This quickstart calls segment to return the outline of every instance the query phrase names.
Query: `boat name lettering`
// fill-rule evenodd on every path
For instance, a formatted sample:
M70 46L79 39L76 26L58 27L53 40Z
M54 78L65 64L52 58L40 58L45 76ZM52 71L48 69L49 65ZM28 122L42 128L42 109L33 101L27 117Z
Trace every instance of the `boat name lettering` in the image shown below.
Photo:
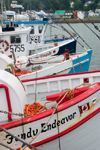
M34 35L36 36L32 36L31 35L30 40L35 42L36 43L41 43L41 36L39 35Z
M75 116L76 112L75 112L71 114L66 117L65 117L60 120L54 119L54 122L50 124L47 124L46 128L45 126L44 129L42 129L41 133L42 133L46 132L55 128L58 128L56 127L62 125L60 124L65 124L65 123L70 121L71 120L75 118ZM32 138L34 136L41 130L39 129L37 129L33 130L30 126L29 129L27 133L23 133L19 135L16 136L22 139ZM15 141L19 141L16 139L12 136L8 134L4 137L6 137L8 141L7 140L7 144L11 144L14 140L15 139ZM45 123L41 123L41 128L43 127Z
M67 117L60 119L62 120L56 120L56 118L52 124L47 124L47 126L40 132L45 132L55 128L57 128L57 126L61 126L59 125L64 124L69 121L75 118L75 116L76 112L72 113L74 114L68 115ZM46 124L44 123L42 123L41 126L41 128Z
M51 56L51 52L44 54L42 54L39 56L40 58L49 56L50 54Z
M15 52L24 52L25 51L25 47L24 44L15 45L14 43L14 45L10 45L10 52L14 51Z

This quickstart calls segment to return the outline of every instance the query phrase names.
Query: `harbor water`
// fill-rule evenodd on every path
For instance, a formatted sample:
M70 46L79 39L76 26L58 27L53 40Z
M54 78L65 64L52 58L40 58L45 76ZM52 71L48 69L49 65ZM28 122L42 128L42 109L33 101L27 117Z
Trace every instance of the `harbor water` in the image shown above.
M70 27L68 24L64 23L60 23L59 26L61 26L65 27L68 31L76 33L74 32L76 31L80 37L78 40L76 48L76 52L84 52L88 49L90 48L88 47L92 48L93 52L92 50L92 56L90 64L90 69L89 67L90 72L92 70L100 70L100 58L99 60L100 54L100 31L97 31L94 26L94 25L96 26L97 26L99 30L100 30L100 24L100 23L93 23L95 24L93 25L92 23L74 23L70 24ZM62 29L60 27L60 31L58 28L54 28L52 31L52 33L50 32L51 35L56 34L69 36L67 37L71 36L69 34ZM50 30L50 28L48 28L47 33L47 35ZM89 47L85 44L87 43L89 46ZM84 48L82 47L83 45L84 47ZM72 30L74 29L75 31ZM83 41L84 39L84 43Z

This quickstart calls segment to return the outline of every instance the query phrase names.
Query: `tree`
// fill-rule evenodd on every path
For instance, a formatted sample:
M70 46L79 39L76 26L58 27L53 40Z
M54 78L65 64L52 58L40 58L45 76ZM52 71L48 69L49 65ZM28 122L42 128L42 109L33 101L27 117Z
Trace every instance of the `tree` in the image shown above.
M83 6L80 0L76 0L74 4L74 5L73 9L76 10L83 10Z
M62 0L62 2L66 10L69 10L70 6L70 0Z

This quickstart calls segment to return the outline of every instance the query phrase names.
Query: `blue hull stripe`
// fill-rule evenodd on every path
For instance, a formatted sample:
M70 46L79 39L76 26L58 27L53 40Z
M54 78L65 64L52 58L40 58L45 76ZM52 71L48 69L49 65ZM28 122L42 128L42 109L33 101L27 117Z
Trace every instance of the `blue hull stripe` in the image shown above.
M89 53L85 55L78 59L78 58L74 60L73 61L73 65L74 65L78 63L86 60L87 59L88 59L90 60L86 62L80 65L79 63L79 65L74 67L74 71L72 67L68 73L74 73L75 70L75 74L77 72L84 72L89 70L90 62L91 60L92 50L88 50L90 51L86 51Z
M14 24L19 24L17 25L23 24L27 25L32 24L49 24L51 22L49 21L20 21L18 22L14 22ZM9 22L5 22L6 25L9 25Z

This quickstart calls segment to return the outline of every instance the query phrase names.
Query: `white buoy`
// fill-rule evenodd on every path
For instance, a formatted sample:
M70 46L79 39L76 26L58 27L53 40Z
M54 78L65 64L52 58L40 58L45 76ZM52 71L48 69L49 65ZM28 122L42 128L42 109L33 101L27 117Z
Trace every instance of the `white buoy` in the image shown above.
M28 61L27 57L23 56L20 56L20 57L16 59L16 65L19 70L20 68L20 70L25 68L28 62Z

